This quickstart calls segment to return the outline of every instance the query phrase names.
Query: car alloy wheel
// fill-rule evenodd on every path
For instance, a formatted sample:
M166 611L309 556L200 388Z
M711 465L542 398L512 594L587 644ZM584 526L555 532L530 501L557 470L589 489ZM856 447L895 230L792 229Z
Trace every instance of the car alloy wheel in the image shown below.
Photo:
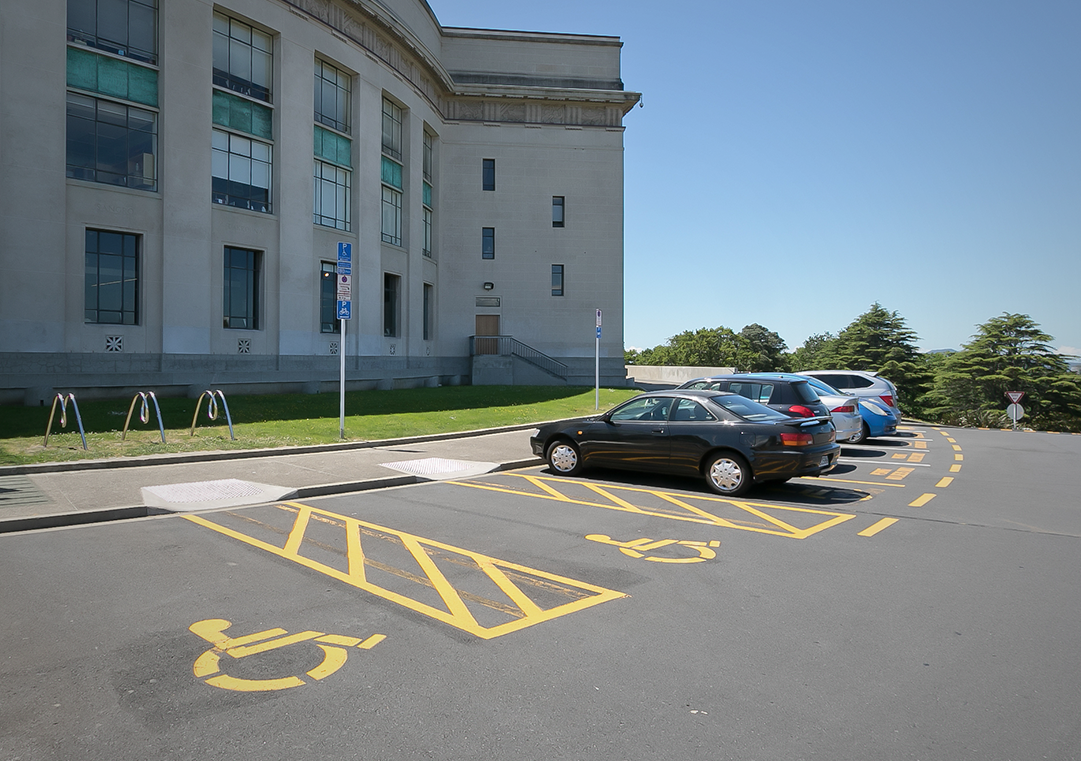
M706 469L706 477L708 485L717 493L728 496L737 496L745 492L752 485L752 478L749 467L744 459L735 453L723 453L711 459Z
M575 445L567 441L557 441L550 446L547 452L547 461L551 469L562 475L573 475L581 470L581 462L579 450Z
M869 436L869 429L866 422L862 422L860 432L848 439L849 443L858 444L866 440Z

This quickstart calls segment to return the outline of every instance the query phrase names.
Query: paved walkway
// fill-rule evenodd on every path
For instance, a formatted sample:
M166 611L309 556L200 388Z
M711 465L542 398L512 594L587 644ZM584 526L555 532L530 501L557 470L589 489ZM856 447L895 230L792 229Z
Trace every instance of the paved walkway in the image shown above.
M0 467L0 532L66 525L168 512L250 504L363 490L535 465L542 462L532 455L528 439L536 426L478 434L472 433L334 446L245 452L200 453L23 466Z

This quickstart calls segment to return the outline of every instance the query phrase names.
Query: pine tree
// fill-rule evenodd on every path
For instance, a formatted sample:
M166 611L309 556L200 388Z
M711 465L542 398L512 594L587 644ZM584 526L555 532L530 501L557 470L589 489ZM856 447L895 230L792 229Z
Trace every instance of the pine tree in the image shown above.
M815 359L819 367L812 369L842 369L875 372L891 381L898 387L902 410L909 414L919 414L923 407L923 395L930 389L932 378L927 362L916 346L917 334L905 326L905 320L896 311L890 312L876 302L838 335L836 339L821 347Z
M945 419L953 418L963 422L974 413L1002 411L1009 402L1005 395L1009 391L1025 392L1023 403L1029 423L1037 426L1070 429L1081 427L1081 377L1069 372L1065 357L1056 353L1048 343L1054 339L1027 315L1004 313L979 326L973 340L947 359L937 375L933 397L936 407L934 412Z

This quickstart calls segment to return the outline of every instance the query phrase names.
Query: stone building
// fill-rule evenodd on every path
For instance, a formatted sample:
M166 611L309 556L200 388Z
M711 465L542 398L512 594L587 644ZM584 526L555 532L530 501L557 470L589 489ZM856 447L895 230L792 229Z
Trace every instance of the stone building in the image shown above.
M0 6L0 403L40 404L58 390L91 397L147 390L180 395L215 386L237 391L337 389L340 352L344 351L349 389L460 383L593 384L597 308L604 314L599 353L602 384L623 383L623 119L640 97L622 88L619 41L616 37L443 28L425 0L6 0ZM340 243L351 248L351 312L343 343L338 320Z

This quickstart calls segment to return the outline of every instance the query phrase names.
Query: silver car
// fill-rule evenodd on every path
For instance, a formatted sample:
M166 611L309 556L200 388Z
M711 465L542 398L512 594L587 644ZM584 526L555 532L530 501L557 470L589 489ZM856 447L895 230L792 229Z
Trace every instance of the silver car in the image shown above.
M896 386L888 380L872 372L845 370L807 370L797 374L816 378L842 393L863 397L875 397L889 408L900 422L902 415L899 406L899 396Z
M829 410L836 429L836 441L843 442L862 437L863 420L859 407L859 400L857 396L843 394L815 377L808 375L808 383L816 392L819 397Z

